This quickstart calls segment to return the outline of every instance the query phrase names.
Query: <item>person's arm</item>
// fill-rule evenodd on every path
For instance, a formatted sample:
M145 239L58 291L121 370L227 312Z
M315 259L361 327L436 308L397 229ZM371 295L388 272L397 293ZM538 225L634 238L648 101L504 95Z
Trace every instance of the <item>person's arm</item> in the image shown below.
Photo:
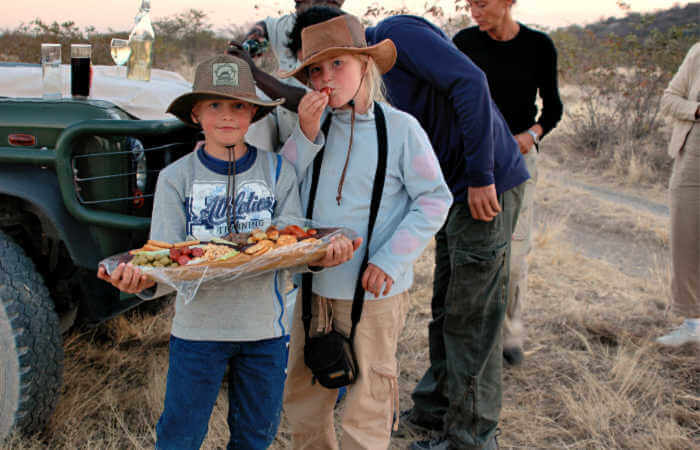
M664 93L661 100L661 105L662 111L678 120L690 121L697 120L700 112L700 103L699 99L689 99L691 84L691 77L697 77L700 70L700 43L696 43L689 51Z
M396 228L391 238L385 242L369 260L368 275L363 273L363 287L376 295L380 293L387 295L393 282L412 265L444 223L453 199L441 171L440 166L428 137L417 121L412 118L407 118L411 123L403 142L400 156L401 176L410 201L407 213ZM377 270L387 275L390 280L385 280L386 288L380 285L382 275Z
M301 99L307 91L301 88L296 87L283 83L274 77L258 67L250 56L242 47L239 42L231 41L227 50L228 54L245 60L249 65L257 85L269 98L273 99L284 98L285 102L281 105L285 108L296 113Z
M173 185L162 172L158 179L154 199L154 205L151 222L150 239L173 243L186 240L185 226L186 218L184 207L184 200L175 185ZM137 295L144 300L151 300L169 294L175 290L170 286L155 283L146 278L138 267L129 263L119 265L112 274L108 275L102 266L98 270L98 278L108 282L121 291Z
M275 199L276 197L275 213L275 217L303 217L302 209L300 201L298 184L294 169L288 161L282 158L282 164L279 181L276 186ZM348 261L352 258L354 251L361 245L362 237L352 241L341 235L332 238L324 257L303 267L294 268L290 270L291 274L299 273L311 270L317 273L325 267L333 267Z
M538 61L537 82L540 96L542 100L542 110L539 118L536 124L529 128L537 133L540 140L553 129L561 119L563 112L563 105L559 95L557 63L557 52L553 42L548 36L542 36L545 37L538 42L539 47L536 51L539 57ZM540 129L536 128L539 124Z
M280 151L283 156L294 166L299 184L301 185L315 157L325 144L325 137L321 129L321 124L326 116L325 107L328 102L327 96L314 91L307 94L302 100L296 127Z
M278 182L277 181L275 192L275 204L274 217L304 217L300 199L296 173L294 167L284 158L282 158L282 165Z
M388 38L395 42L398 52L397 65L414 76L446 93L455 108L464 148L464 156L467 162L468 185L477 187L494 184L495 180L494 176L493 107L486 77L479 68L447 39L439 35L433 30L420 22L404 22L394 23L382 29L382 38Z
M472 217L478 220L491 221L501 210L497 197L494 172L495 163L494 132L494 121L499 120L495 111L496 107L491 98L485 74L444 36L440 34L419 20L412 22L403 21L382 27L380 35L393 40L398 50L397 65L423 81L436 87L447 94L455 109L461 134L467 169L468 203Z

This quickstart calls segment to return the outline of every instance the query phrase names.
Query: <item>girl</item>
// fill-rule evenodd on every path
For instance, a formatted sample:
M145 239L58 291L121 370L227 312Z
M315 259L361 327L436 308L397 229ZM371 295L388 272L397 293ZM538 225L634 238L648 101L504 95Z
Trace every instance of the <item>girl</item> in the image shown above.
M404 323L412 280L412 264L445 221L452 199L427 136L414 118L388 105L383 99L381 75L393 67L397 51L390 39L367 48L363 26L355 16L341 15L303 28L295 27L290 37L291 42L301 39L300 66L282 77L294 76L313 89L299 103L299 123L281 152L294 166L300 182L303 209L312 212L313 219L327 225L344 225L356 231L364 238L357 255L343 266L312 275L313 315L311 331L316 332L333 329L350 336L352 302L359 276L365 301L353 342L359 373L354 384L349 386L342 422L344 450L388 448L398 400L396 346ZM292 433L293 448L338 449L338 443L334 433L333 412L336 392L312 382L312 374L304 362L305 331L302 322L302 302L297 301L291 338L289 369L284 401ZM386 133L387 152L386 177L371 240L367 243L371 199L382 133ZM323 149L315 201L311 203L314 160ZM367 269L360 273L365 246L369 245Z

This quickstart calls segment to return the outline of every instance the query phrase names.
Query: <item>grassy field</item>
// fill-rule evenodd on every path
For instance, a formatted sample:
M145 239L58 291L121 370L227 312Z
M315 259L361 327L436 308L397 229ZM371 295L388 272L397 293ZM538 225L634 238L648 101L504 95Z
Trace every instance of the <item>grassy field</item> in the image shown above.
M504 391L500 443L503 448L648 449L700 449L700 350L696 345L667 350L652 341L680 321L667 312L669 293L669 224L666 188L668 173L657 168L668 166L663 142L649 143L637 152L636 167L615 158L618 148L593 156L572 147L566 137L570 119L566 118L545 142L539 161L534 248L530 258L530 286L524 315L528 330L525 361L520 367L504 369ZM44 433L31 437L15 437L6 444L7 449L96 449L152 448L155 441L155 426L162 408L168 361L168 339L173 307L143 308L110 321L95 329L71 331L65 338L65 382L58 407ZM430 245L415 265L415 280L407 323L399 343L401 410L411 406L410 392L428 365L427 327L430 317L434 245ZM228 439L225 384L211 419L205 449L224 449ZM284 417L273 450L291 448ZM577 89L565 86L562 93L568 108L576 106ZM411 439L394 439L391 449L405 449Z
M500 444L505 448L553 448L608 449L617 448L688 449L700 446L700 362L698 348L690 346L673 350L657 347L652 341L678 320L666 312L669 287L668 244L668 217L639 208L632 203L609 198L587 188L594 173L584 170L568 171L555 147L556 135L547 148L558 157L543 152L537 198L537 227L531 261L530 290L525 315L528 331L525 361L521 367L505 369ZM94 330L72 332L66 339L65 384L60 402L47 430L42 435L9 441L8 449L67 448L94 449L152 448L155 438L154 427L161 410L167 366L167 345L172 306L155 313L142 310L113 320ZM401 408L410 407L410 391L428 365L427 326L429 320L434 248L432 244L416 264L416 277L407 324L399 344ZM204 449L224 449L227 441L226 399L223 390L214 412ZM607 185L611 192L635 193L645 202L664 202L663 189L657 185L645 189ZM273 449L291 448L284 419ZM392 441L392 449L407 448L409 439Z

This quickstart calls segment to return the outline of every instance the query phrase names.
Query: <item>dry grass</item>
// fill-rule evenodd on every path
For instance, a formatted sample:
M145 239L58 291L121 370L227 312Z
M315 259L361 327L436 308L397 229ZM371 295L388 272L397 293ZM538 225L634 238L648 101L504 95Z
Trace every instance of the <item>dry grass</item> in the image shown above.
M564 185L553 175L561 171L552 158L542 158L538 200L539 219L531 261L530 290L525 316L529 331L524 365L505 370L500 444L505 448L648 449L687 449L700 447L700 349L690 346L672 351L653 345L653 338L665 332L675 320L665 313L669 279L667 252L666 219L631 210ZM162 406L167 365L167 343L171 309L157 314L139 312L112 320L95 331L71 334L66 341L65 385L59 406L46 432L33 438L15 439L7 447L13 449L67 448L94 449L153 448L155 425ZM429 320L433 260L432 245L416 264L416 278L408 320L400 344L402 409L410 406L410 391L428 365L427 326ZM584 241L599 239L621 242L631 250L618 261L605 255L588 254L572 237L572 232L589 233ZM215 409L204 449L224 449L227 441L226 401L222 393ZM623 269L628 258L639 259L637 254L648 253L645 272L637 274ZM291 448L284 419L273 450ZM394 440L391 449L405 449L410 440Z

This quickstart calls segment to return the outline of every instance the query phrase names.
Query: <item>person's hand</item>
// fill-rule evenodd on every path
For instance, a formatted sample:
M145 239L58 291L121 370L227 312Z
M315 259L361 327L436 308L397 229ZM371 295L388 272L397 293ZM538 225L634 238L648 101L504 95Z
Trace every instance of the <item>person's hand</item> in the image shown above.
M257 69L258 69L254 61L250 55L242 46L239 42L233 40L229 42L226 53L232 56L237 57L244 60L250 67L254 76Z
M386 295L390 292L392 285L393 287L394 280L378 267L370 262L364 273L362 279L362 285L365 290L375 295L375 298L381 295ZM383 286L384 288L382 293Z
M474 219L489 222L501 212L501 209L494 184L481 187L468 187L468 202L471 214Z
M155 282L151 280L142 274L141 270L130 263L126 264L120 263L110 276L102 265L98 268L97 277L111 284L123 292L135 294L155 285Z
M316 262L310 264L311 266L326 267L333 267L344 263L352 259L355 250L359 248L362 242L362 238L358 238L352 241L343 235L331 237L331 242L327 248L325 256Z
M317 91L309 91L300 101L298 109L299 121L301 130L309 141L314 142L320 130L320 120L323 112L329 101L328 95Z
M526 132L515 135L514 137L519 146L520 152L524 155L528 153L531 149L535 143L533 136Z

